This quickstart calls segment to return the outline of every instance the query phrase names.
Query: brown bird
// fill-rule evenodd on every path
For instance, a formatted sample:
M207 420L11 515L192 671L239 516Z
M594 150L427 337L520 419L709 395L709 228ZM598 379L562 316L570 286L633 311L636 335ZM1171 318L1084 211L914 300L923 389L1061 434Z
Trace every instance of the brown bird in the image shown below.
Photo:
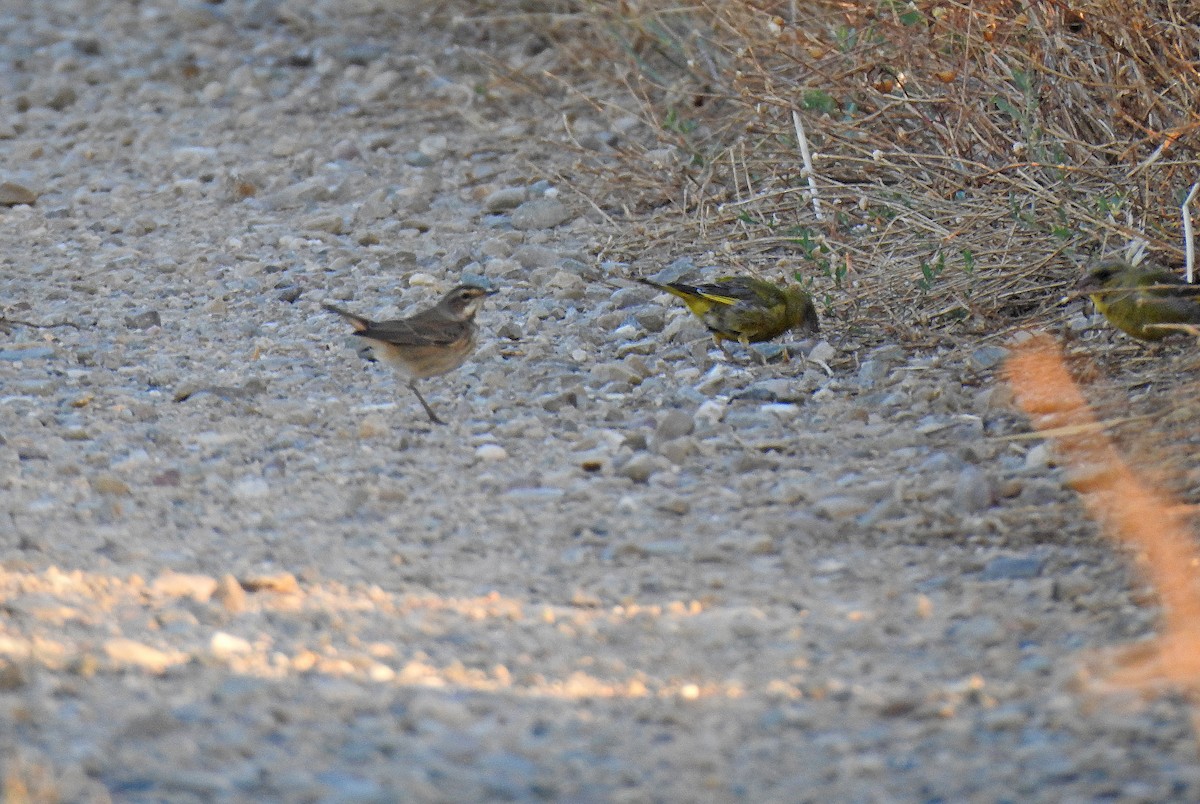
M420 393L416 384L416 380L448 373L462 365L475 349L477 329L474 320L484 297L497 292L476 285L464 284L450 291L434 306L407 318L377 322L349 312L330 304L323 304L324 308L345 318L355 330L353 334L366 340L366 345L359 353L370 352L378 360L391 366L417 397L432 423L443 424Z

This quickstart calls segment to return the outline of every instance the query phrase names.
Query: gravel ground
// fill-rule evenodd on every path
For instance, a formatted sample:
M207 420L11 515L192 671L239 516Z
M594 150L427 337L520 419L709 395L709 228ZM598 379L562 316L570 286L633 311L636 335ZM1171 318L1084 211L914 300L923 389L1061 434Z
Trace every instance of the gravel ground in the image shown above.
M722 357L687 313L598 258L608 224L551 176L571 168L546 142L563 139L558 115L494 85L472 54L481 34L398 2L59 2L7 3L0 14L3 85L0 137L6 200L37 200L3 208L0 355L0 602L0 738L8 799L76 801L699 801L1155 801L1200 799L1200 766L1186 706L1180 701L1092 694L1079 670L1089 653L1148 636L1157 624L1153 597L1086 519L1043 445L995 438L1025 429L993 377L1005 351L989 344L933 353L845 336L829 321L821 341L791 344L792 361ZM465 276L499 288L480 315L481 346L471 363L421 388L449 427L435 427L384 368L359 361L326 300L381 318L425 304ZM487 46L500 61L527 67L539 54L534 34ZM675 273L708 264L684 244L646 263ZM603 132L607 121L580 119L577 129Z

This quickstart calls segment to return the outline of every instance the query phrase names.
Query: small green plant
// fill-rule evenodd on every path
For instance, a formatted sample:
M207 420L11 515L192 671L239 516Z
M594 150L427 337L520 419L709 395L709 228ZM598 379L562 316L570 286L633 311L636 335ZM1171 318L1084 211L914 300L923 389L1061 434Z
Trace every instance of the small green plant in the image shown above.
M960 251L960 255L963 261L963 271L969 275L973 275L976 265L974 254L970 249L965 248Z
M822 90L809 90L803 93L800 106L803 110L810 111L815 111L832 115L839 110L839 103L828 93Z
M842 25L837 28L835 36L838 49L843 53L849 53L856 46L858 39L858 30L853 27Z
M792 226L781 233L788 238L788 242L799 246L804 255L807 259L811 259L822 250L821 246L812 236L812 230L807 227L799 226Z
M1073 238L1076 234L1070 224L1070 220L1064 208L1060 206L1057 210L1057 221L1051 225L1050 232L1055 238L1065 241Z
M936 256L932 261L922 260L920 267L922 278L917 280L916 285L923 292L929 292L945 269L946 264L945 255L939 251Z
M1096 199L1094 203L1094 208L1099 212L1105 215L1110 215L1116 217L1123 209L1126 199L1125 194L1117 193L1111 196L1101 196ZM1178 200L1182 203L1182 197Z
M677 133L686 137L694 132L698 126L697 121L680 117L676 109L673 107L668 110L662 122L663 129Z

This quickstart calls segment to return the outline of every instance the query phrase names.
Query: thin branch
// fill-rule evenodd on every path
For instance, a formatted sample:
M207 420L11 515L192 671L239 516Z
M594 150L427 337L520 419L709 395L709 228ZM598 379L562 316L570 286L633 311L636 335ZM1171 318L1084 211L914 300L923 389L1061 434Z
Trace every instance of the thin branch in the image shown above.
M1194 235L1190 210L1190 205L1200 190L1200 181L1193 184L1181 207L1184 233L1184 243L1186 258L1186 280L1190 285L1194 279L1194 268L1195 254Z
M815 217L819 221L824 221L824 216L821 207L816 179L811 156L802 122L799 113L793 108L792 113L793 124L808 180Z

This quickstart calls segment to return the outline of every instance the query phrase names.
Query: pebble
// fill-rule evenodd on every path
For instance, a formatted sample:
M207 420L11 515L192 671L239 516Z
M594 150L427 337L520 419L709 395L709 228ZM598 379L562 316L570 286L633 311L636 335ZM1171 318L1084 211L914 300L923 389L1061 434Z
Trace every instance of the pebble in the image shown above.
M996 491L994 486L987 474L976 466L968 465L960 471L955 483L951 496L952 502L956 511L968 513L978 513L987 509L995 503Z
M646 483L652 475L669 467L669 463L664 458L644 452L638 452L617 468L617 474L639 483Z
M533 230L553 228L571 218L573 214L565 204L555 199L549 198L536 198L525 202L512 211L511 218L512 226L519 230Z
M1035 471L1044 470L1051 466L1053 462L1052 452L1048 444L1044 443L1035 444L1026 454L1024 464L1025 469Z
M812 361L820 363L827 363L835 357L837 353L834 347L827 341L822 340L815 345L809 352L807 358Z
M246 476L233 484L231 491L235 498L245 500L265 498L271 494L271 486L265 478L258 476Z
M681 437L660 443L656 447L656 453L677 465L681 464L697 450L695 441L685 437Z
M695 428L695 421L692 414L677 409L668 411L659 418L655 431L655 440L661 442L667 441L691 434Z
M177 652L163 651L132 639L124 638L113 638L104 643L104 650L109 660L119 665L129 665L141 668L154 673L162 673L169 667L184 660L185 656Z
M508 187L494 190L485 197L482 206L484 211L490 213L499 213L516 209L524 203L527 197L527 191L521 187Z
M432 167L436 162L434 158L420 151L407 151L403 156L405 163L414 167Z
M38 198L37 193L25 186L11 181L2 181L0 185L0 206L31 205L35 204Z
M100 474L92 478L91 483L92 489L98 493L116 496L128 496L132 494L132 490L128 483L114 475L113 474Z
M981 572L979 578L984 581L999 580L1021 580L1034 578L1040 575L1045 562L1042 558L1033 556L1017 557L1001 556L990 560Z
M422 138L418 145L418 150L422 153L434 159L441 159L448 153L449 142L448 138L442 134L434 134Z
M132 316L126 317L124 320L125 325L131 329L140 329L142 330L157 326L161 326L162 322L159 312L155 310L151 310Z
M478 446L475 451L475 455L477 459L487 462L494 462L503 461L508 458L508 453L502 446L493 443L489 443Z
M182 598L187 597L202 603L207 602L218 588L218 582L214 578L205 575L173 572L168 570L156 577L150 587L152 593L168 597Z
M513 250L512 256L522 267L528 269L550 267L560 263L557 251L544 246L532 244L525 244ZM569 272L578 275L580 271L568 267ZM570 261L564 260L560 264L565 265Z
M358 98L360 103L370 103L384 101L391 95L395 87L403 80L401 74L395 71L387 70L377 74L359 91ZM421 148L421 152L436 159L436 155Z
M35 360L42 359L54 356L55 352L54 347L44 346L22 346L20 347L0 350L0 360L13 361Z
M701 403L693 417L694 425L708 429L712 429L722 420L730 402L726 399L715 398L708 399Z
M1011 351L1000 346L988 345L974 350L968 358L969 365L978 370L989 370L995 368L1005 361Z
M832 495L819 500L813 505L813 509L819 514L834 520L841 520L859 516L869 511L872 507L873 501L854 495Z
M14 662L4 659L0 659L0 692L10 692L21 688L27 683L28 679L26 674L19 665Z
M737 395L737 398L754 401L785 403L799 402L807 398L808 393L794 381L789 379L768 379L754 382Z
M214 656L225 659L235 656L252 653L254 649L250 642L243 638L232 635L222 631L213 632L210 642L210 649Z
M245 611L247 606L247 598L246 591L233 575L227 574L221 578L213 592L213 598L231 613L239 613Z

